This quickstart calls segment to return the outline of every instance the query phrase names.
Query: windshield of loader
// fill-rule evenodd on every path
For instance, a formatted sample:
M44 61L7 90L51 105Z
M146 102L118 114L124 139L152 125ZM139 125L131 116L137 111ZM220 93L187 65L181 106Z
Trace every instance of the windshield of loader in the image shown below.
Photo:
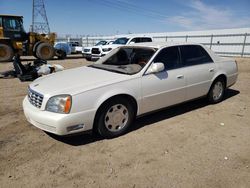
M17 17L6 17L2 18L2 23L4 30L9 31L16 31L21 32L19 31L24 31L23 26L22 19Z

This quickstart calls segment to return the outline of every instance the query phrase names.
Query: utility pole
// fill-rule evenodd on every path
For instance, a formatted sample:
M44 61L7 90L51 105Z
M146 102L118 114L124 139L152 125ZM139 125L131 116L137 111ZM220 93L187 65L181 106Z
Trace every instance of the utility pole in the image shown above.
M44 0L32 0L32 22L31 31L34 32L42 34L49 34L50 32L49 24L48 21L46 13L45 5L44 4Z

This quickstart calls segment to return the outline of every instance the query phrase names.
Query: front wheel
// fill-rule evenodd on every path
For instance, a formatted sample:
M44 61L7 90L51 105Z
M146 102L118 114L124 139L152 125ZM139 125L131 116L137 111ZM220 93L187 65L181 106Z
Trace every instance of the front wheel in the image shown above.
M97 113L97 130L100 135L106 138L113 138L121 135L125 133L127 133L126 132L133 121L135 115L134 113L134 109L130 102L124 98L113 98L104 104L104 105L100 110L98 115Z
M226 88L224 79L220 79L222 78L215 80L211 87L209 92L208 94L208 98L209 102L213 104L221 102L223 99L225 91L225 87Z

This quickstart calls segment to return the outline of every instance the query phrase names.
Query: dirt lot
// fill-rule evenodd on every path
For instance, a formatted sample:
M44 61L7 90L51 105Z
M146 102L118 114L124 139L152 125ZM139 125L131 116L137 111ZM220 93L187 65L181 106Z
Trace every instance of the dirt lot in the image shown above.
M49 135L29 124L25 119L21 105L29 83L23 83L16 79L0 79L0 187L106 187L228 187L250 187L250 59L237 59L240 73L238 81L227 93L225 100L219 104L213 105L208 105L205 100L199 100L187 103L140 118L134 124L133 130L121 137L109 140L104 140L88 134L74 137L60 138ZM80 57L71 57L67 60L53 61L49 63L58 63L68 68L86 65L86 61ZM0 71L7 70L12 67L12 63L0 63Z

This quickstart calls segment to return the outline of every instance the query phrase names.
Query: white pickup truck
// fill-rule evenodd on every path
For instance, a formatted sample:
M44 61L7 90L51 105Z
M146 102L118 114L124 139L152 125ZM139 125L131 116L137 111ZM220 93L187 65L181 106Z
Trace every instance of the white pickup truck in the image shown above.
M89 61L91 61L91 52L93 47L101 46L106 45L112 44L114 41L112 40L102 40L100 41L93 46L89 46L82 48L82 53L83 57L87 59Z
M98 59L103 56L104 56L110 52L112 50L120 46L131 44L138 43L152 42L152 38L150 37L141 37L135 36L137 37L122 37L115 40L112 44L103 46L93 47L91 51L91 58L94 59Z

